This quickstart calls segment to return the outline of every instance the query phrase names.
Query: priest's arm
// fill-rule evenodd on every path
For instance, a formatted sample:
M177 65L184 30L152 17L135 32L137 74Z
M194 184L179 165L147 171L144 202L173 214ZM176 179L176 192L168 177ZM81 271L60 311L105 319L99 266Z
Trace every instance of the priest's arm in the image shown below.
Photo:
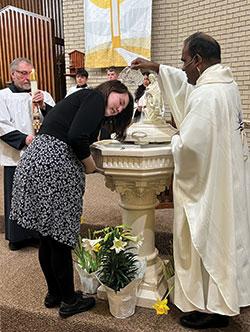
M186 74L180 69L173 67L165 65L161 65L154 62L146 60L141 58L137 58L131 62L131 68L134 69L150 70L155 71L158 75L158 81L163 95L164 101L170 105L173 116L176 124L178 128L186 115L184 111L187 98L193 90L195 88L187 82Z

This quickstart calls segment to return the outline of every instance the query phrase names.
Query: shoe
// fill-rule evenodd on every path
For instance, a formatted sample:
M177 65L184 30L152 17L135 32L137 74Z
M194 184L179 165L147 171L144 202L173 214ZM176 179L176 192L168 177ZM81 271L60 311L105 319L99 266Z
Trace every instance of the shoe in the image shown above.
M221 315L217 314L211 314L195 311L193 312L188 314L180 318L180 324L185 327L195 329L220 328L227 327L229 323L229 321L228 316Z
M59 311L59 315L63 318L66 318L73 315L90 310L95 304L95 300L94 297L88 297L84 298L81 296L83 295L78 293L76 299L75 303L71 304L68 304L62 301L61 304Z
M22 244L19 242L13 242L9 241L9 249L12 251L16 251L22 249Z
M23 241L13 242L9 241L9 249L12 251L16 251L21 249L25 247L34 247L39 248L40 244L40 239L38 238L28 238L30 239L21 240Z
M40 239L38 238L36 238L32 237L34 238L29 238L22 241L22 247L32 247L39 248L40 246Z
M62 303L61 302L62 299L60 295L52 295L48 292L45 297L44 303L47 308L53 308L58 306ZM83 292L79 290L75 292L77 296L82 296L83 294Z
M61 303L61 297L59 294L58 296L49 294L49 292L48 292L45 297L44 303L47 308L53 308L59 306Z

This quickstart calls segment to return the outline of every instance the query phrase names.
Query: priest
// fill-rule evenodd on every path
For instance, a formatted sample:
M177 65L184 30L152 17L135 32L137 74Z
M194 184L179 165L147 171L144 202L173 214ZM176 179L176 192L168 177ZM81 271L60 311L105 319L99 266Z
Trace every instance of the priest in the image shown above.
M226 327L229 321L228 317L238 315L241 307L248 306L250 302L250 187L249 153L243 123L240 95L230 68L222 66L220 46L217 41L207 34L197 32L185 40L181 59L183 63L182 70L139 58L135 59L131 65L132 69L152 70L158 73L158 78L165 100L169 104L179 131L172 139L171 145L175 165L174 176L174 221L175 303L185 314L180 321L183 326L196 329Z
M39 105L41 122L46 113L56 104L48 92L36 90L32 99L31 92L30 72L32 72L33 66L30 60L25 58L16 58L10 65L10 70L12 81L10 87L0 90L0 165L4 167L4 200L5 222L5 236L9 243L10 250L18 250L27 245L35 245L39 242L37 233L33 231L25 230L12 221L9 221L10 206L11 202L12 185L15 168L19 160L21 155L32 140L34 136L33 119L33 112L32 101Z

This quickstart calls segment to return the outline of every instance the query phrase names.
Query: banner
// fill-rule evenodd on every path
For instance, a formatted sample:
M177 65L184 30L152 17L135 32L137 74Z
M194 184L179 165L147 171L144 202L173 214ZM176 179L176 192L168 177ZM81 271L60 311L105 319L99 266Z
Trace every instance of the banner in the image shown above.
M151 32L152 10L152 0L84 0L85 45L85 68L103 68L113 66L129 66L132 60L139 56L150 59L151 55Z

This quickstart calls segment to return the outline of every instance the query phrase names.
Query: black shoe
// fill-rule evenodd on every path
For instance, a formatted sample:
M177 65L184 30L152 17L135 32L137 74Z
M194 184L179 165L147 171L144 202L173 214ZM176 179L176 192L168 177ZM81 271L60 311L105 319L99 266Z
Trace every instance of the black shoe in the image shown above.
M211 314L195 311L193 312L188 314L180 318L180 324L185 327L195 329L220 328L227 327L229 323L229 321L228 316L221 315L217 314Z
M83 298L78 292L77 297L75 303L71 304L68 304L62 301L61 304L59 311L59 315L63 318L66 318L75 314L87 311L92 308L95 304L95 300L94 297L89 297Z
M13 251L19 250L26 247L34 247L39 248L40 244L40 239L38 238L28 238L30 239L21 240L23 241L13 242L9 241L9 248L12 252Z
M60 295L52 295L48 292L45 297L44 303L47 308L53 308L58 306L62 303L61 302L62 299ZM79 290L75 292L77 296L82 296L83 292Z
M39 248L40 246L40 239L38 238L33 238L35 237L31 238L30 238L23 241L23 247L32 247Z
M47 308L53 308L59 306L61 303L61 298L60 294L59 296L49 294L49 292L48 292L45 297L44 303Z
M9 249L12 251L16 251L22 249L23 246L22 245L20 242L13 242L9 241Z

